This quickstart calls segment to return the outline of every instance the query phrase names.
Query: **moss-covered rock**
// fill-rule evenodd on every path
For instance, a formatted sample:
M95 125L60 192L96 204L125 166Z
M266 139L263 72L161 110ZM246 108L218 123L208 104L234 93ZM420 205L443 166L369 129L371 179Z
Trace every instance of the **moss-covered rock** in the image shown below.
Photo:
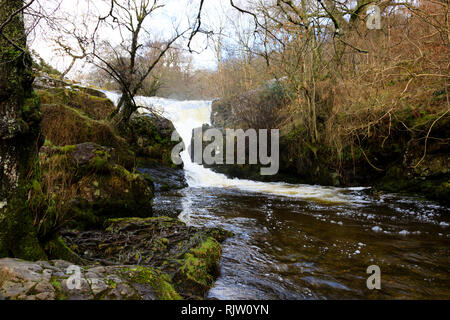
M52 144L60 146L78 144L86 142L92 142L104 146L115 148L115 161L130 170L137 164L140 167L159 167L182 168L174 165L171 159L171 151L177 143L170 140L175 128L170 121L157 114L146 115L134 114L131 118L127 129L119 132L111 124L108 119L115 108L114 104L101 92L94 89L78 87L63 81L49 77L40 77L41 81L34 85L39 88L38 93L42 103L42 112L43 116L42 127L44 135Z
M122 274L135 284L149 285L154 293L154 294L158 300L181 300L181 297L174 288L169 275L161 272L160 270L149 267L136 266L136 267L122 269Z
M128 169L134 168L134 153L129 148L126 140L118 135L110 124L106 120L102 120L103 115L105 118L111 111L111 102L107 99L99 98L81 93L62 88L55 93L49 89L37 91L44 103L42 107L43 118L42 125L42 131L48 141L57 146L73 145L88 142L92 142L104 146L114 148L114 153L115 161Z
M171 141L172 134L175 130L173 124L168 120L158 115L140 115L136 114L132 116L129 123L132 140L130 141L136 154L139 167L146 167L165 166L174 168L178 167L172 163L171 154L173 148L178 142Z
M122 274L134 282L151 285L154 289L153 294L160 299L166 299L191 298L202 299L207 291L213 284L219 273L218 266L221 255L221 243L233 234L221 229L196 228L187 226L177 219L166 217L154 217L150 218L124 218L110 219L105 221L105 231L66 232L62 235L69 247L90 263L99 263L131 265L136 267L124 269Z
M208 237L200 242L198 246L191 248L178 262L180 266L174 278L178 288L183 288L183 291L188 292L192 295L201 292L203 296L213 285L215 277L218 275L218 267L221 254L221 247L218 241L212 237Z
M49 259L60 259L64 260L69 261L75 264L82 264L84 263L83 259L82 259L69 248L61 237L57 236L52 239L46 242L43 247Z
M84 229L102 225L103 221L107 218L132 216L147 217L152 215L152 205L153 193L151 187L140 174L130 172L123 167L115 163L112 149L104 147L91 143L85 143L74 146L56 147L42 147L41 152L41 162L43 173L43 192L47 195L48 207L46 211L45 220L41 225L41 230L45 233L54 226L67 223L71 226Z
M58 88L48 88L44 90L37 90L43 104L48 105L64 105L82 112L92 119L95 120L104 120L112 113L115 108L113 103L100 92L101 96L89 94L82 90L69 87L62 87Z

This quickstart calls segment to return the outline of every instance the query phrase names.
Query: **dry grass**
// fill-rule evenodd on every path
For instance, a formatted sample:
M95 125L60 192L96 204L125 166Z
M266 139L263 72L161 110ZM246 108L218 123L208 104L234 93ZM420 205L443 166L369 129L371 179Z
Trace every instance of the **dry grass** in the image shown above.
M114 111L115 107L113 103L109 99L91 95L81 91L71 90L64 88L55 88L51 89L38 91L42 104L46 105L49 104L65 105L78 110L95 120L104 120Z
M116 135L111 127L107 122L94 120L88 117L77 110L63 105L50 104L42 106L43 116L42 129L46 138L56 145L72 145L87 142L94 142L102 145L111 147L119 145L124 142Z
M46 139L56 146L74 145L86 142L92 142L104 146L114 148L114 157L116 162L129 169L134 166L134 157L129 152L126 140L118 135L110 123L105 120L99 120L110 114L111 109L113 106L110 100L87 95L82 92L56 89L58 91L56 94L51 91L43 90L38 91L39 96L41 97L43 121L42 122L42 130Z
M44 240L48 237L53 235L69 222L71 218L70 214L70 208L74 205L71 203L86 185L78 183L74 170L70 170L73 166L63 147L61 150L53 146L45 148L52 150L51 151L40 154L40 166L41 178L40 183L36 183L31 190L29 198L30 207L34 213L33 218L36 229L40 238Z

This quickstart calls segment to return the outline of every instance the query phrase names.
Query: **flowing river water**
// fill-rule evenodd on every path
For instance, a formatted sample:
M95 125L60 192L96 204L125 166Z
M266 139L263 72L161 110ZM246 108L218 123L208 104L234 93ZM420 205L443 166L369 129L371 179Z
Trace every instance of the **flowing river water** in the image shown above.
M280 183L266 183L247 180L231 179L191 162L188 154L185 150L182 154L188 187L180 191L167 192L156 196L155 207L181 208L179 218L189 225L207 227L220 227L233 232L234 236L224 242L220 268L221 274L207 297L213 299L381 299L402 298L411 299L450 298L450 213L447 207L426 200L403 195L385 194L375 197L371 196L365 188L340 188ZM167 99L137 97L137 103L161 111L173 124L187 146L191 140L192 129L210 123L211 101L179 101ZM369 290L365 282L369 276L366 271L370 265L379 265L381 272L381 290ZM110 99L117 102L118 94L106 92Z

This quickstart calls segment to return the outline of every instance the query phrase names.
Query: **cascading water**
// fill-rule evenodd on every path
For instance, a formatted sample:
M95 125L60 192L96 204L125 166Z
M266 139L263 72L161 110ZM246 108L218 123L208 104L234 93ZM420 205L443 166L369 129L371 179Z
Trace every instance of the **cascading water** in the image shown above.
M266 183L228 178L192 162L187 152L182 152L186 177L189 187L182 190L155 195L161 207L169 202L169 211L179 213L181 208L180 219L191 225L205 227L218 227L232 231L235 235L223 243L223 252L220 265L221 275L208 294L208 298L225 299L298 299L323 298L327 299L384 298L450 298L450 284L449 257L450 239L448 209L435 203L404 196L387 194L374 198L363 192L360 188L348 189L278 183ZM155 108L172 122L187 147L191 141L192 129L210 122L211 106L210 101L180 101L158 98L136 97L138 105ZM382 274L382 290L376 293L366 288L366 267L374 264L380 266ZM110 99L117 103L120 96L112 92L105 92Z
M180 154L184 164L185 174L189 187L209 187L236 188L241 190L307 199L337 203L347 202L348 198L345 193L345 189L328 187L319 187L307 185L297 185L282 183L267 183L241 179L231 179L222 174L215 173L211 170L192 162L190 157L188 151L184 151ZM145 97L139 96L134 99L138 105L148 108L152 108L171 121L187 147L191 142L192 130L206 124L210 124L211 112L211 101L181 101L155 97ZM119 94L112 92L105 92L110 99L117 104L120 98ZM149 112L142 107L139 112L144 113Z

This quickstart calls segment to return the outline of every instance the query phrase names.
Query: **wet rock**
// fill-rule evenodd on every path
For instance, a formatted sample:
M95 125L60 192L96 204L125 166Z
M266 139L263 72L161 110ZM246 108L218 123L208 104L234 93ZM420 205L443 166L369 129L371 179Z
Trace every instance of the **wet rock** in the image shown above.
M67 233L65 239L80 255L89 250L92 255L83 257L90 262L85 265L75 265L67 261L59 260L31 262L15 259L0 259L0 299L43 300L67 299L72 300L110 299L118 300L133 299L151 300L193 298L202 299L218 274L218 264L221 253L220 242L231 234L219 229L192 228L175 219L161 217L144 219L134 218L108 220L106 231L95 231L80 233Z
M188 186L185 177L184 171L181 169L177 169L161 166L149 168L140 168L139 171L146 179L154 184L155 191L159 192L164 191L177 190L182 189Z
M215 127L221 128L232 127L234 122L232 115L232 101L228 99L218 99L213 101L212 106L211 118L211 122Z
M178 295L202 297L211 286L217 275L217 269L221 253L220 243L230 236L229 232L219 229L196 228L187 226L178 220L167 217L156 217L143 219L137 218L111 219L105 223L106 231L89 231L81 233L75 236L71 233L64 235L64 239L75 252L91 263L100 263L108 265L131 265L152 268L151 270L134 268L131 275L127 274L131 278L154 283L155 274L161 275L164 281L161 285L170 289L166 294L172 297L176 296L169 285L173 286ZM135 286L142 295L148 294L146 290L141 291ZM98 273L103 270L98 268L90 271Z
M438 154L436 155L432 154L427 156L422 160L417 167L412 165L412 163L407 167L414 167L414 174L418 176L427 178L438 177L450 173L450 157L446 154Z

